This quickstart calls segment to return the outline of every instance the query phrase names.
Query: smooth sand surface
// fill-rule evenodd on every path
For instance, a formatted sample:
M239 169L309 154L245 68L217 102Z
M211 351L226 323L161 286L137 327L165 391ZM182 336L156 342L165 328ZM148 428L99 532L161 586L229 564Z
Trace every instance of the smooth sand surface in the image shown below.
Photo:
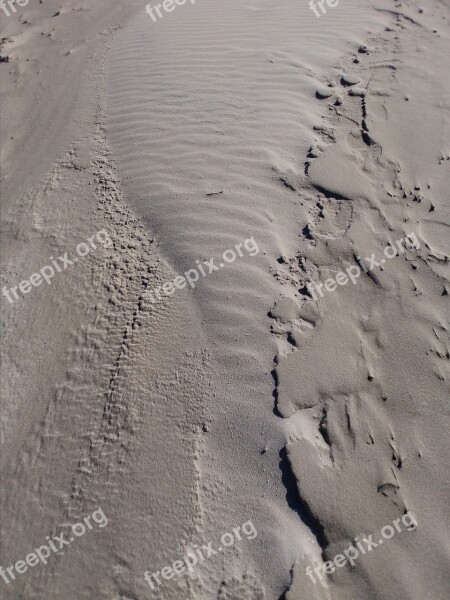
M38 599L191 600L444 600L450 593L448 450L449 399L449 293L450 81L445 58L450 52L449 9L445 2L342 1L317 19L306 1L216 0L189 2L153 23L141 1L43 1L2 17L1 80L2 104L2 285L9 289L66 251L72 257L76 246L104 228L112 240L12 304L2 295L1 526L0 566L6 568L101 506L109 525L89 531L64 550L7 583L0 578L1 597ZM153 590L143 578L210 542L218 549L222 535L250 520L257 531L255 539L243 539L199 564L191 574L172 577ZM404 528L380 547L313 581L305 569L321 565L371 533L378 541L381 529L410 511L418 525L410 531ZM224 266L167 296L161 286L211 258ZM322 285L351 267L361 269L354 283ZM416 241L390 259L383 250L410 235ZM225 264L224 252L241 244L242 255ZM159 288L163 300L153 303L148 293ZM370 255L383 264L367 271Z

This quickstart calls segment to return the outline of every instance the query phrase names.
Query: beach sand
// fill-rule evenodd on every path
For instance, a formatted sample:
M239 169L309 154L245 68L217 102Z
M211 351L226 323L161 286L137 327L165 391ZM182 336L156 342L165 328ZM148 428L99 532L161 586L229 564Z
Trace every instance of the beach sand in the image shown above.
M5 569L101 507L109 523L88 531L42 564L0 578L2 599L321 600L445 600L450 592L448 448L449 402L450 79L445 59L450 50L449 7L445 2L342 1L317 18L306 1L198 0L180 5L153 22L141 1L43 1L2 16L1 79L2 109L2 290L9 290L67 252L74 264L26 293L2 295L1 481L2 536L0 566ZM217 550L188 572L148 584L143 574L157 572L210 543ZM326 572L323 566L352 546L359 556ZM74 249L101 231L106 235L82 257ZM364 553L356 544L371 535L378 546ZM176 280L194 269L198 280L178 287ZM258 535L240 535L235 530L250 521ZM414 526L406 527L405 514L413 516ZM228 548L223 535L235 537Z

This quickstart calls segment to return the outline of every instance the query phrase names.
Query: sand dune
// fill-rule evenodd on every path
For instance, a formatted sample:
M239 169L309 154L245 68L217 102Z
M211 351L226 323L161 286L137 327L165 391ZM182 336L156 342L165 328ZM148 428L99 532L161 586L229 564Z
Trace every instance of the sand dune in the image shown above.
M198 0L180 5L154 22L141 2L46 2L21 7L3 20L2 49L2 283L8 290L65 252L73 259L76 245L103 229L112 243L99 246L67 270L11 303L3 293L2 330L2 537L0 566L5 570L53 537L101 507L109 522L104 528L93 528L47 562L0 580L2 598L271 600L442 599L449 597L448 486L446 474L449 379L449 80L444 57L449 53L448 5L437 0L405 5L385 0L341 2L317 18L306 2L253 0ZM250 520L258 534L226 544L184 576L172 576L153 589L144 577L209 544L217 549L223 534ZM398 523L391 539L327 574L322 566L371 533L379 541L382 528ZM401 518L413 514L416 526L408 528Z

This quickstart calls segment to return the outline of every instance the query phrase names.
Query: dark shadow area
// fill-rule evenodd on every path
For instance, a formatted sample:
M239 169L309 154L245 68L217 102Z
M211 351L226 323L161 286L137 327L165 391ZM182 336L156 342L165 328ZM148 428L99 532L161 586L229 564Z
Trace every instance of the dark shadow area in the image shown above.
M282 476L282 482L286 490L286 499L289 507L297 513L302 521L311 531L316 538L323 552L329 544L325 534L325 530L319 520L315 518L308 504L300 497L297 486L297 483L290 466L287 453L286 448L282 448L279 454L280 458L279 466Z

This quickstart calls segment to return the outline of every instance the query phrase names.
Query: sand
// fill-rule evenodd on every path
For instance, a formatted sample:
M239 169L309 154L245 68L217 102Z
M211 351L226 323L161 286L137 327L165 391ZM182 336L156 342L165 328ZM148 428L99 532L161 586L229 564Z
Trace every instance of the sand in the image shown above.
M450 84L445 58L450 49L448 4L434 0L404 4L383 0L342 2L317 18L304 1L216 0L188 2L153 23L141 1L48 1L26 5L2 20L1 77L2 109L2 286L9 290L65 252L73 258L77 245L104 229L112 243L99 244L78 262L12 303L2 294L1 487L2 528L0 565L5 569L101 506L109 524L89 531L43 563L0 583L2 598L140 600L298 600L421 599L444 600L450 594L448 515L449 282ZM222 536L251 519L258 536L239 540L198 564L192 573L172 577L153 589L144 578L210 542L217 550ZM417 527L395 531L390 540L320 578L305 571L328 562L370 533L379 542L381 529L405 516L413 514ZM163 286L211 259L223 266L166 295ZM349 269L360 269L354 282L337 279ZM238 255L228 263L223 252L232 249ZM157 288L163 296L155 303L149 293ZM400 249L391 258L385 248Z

